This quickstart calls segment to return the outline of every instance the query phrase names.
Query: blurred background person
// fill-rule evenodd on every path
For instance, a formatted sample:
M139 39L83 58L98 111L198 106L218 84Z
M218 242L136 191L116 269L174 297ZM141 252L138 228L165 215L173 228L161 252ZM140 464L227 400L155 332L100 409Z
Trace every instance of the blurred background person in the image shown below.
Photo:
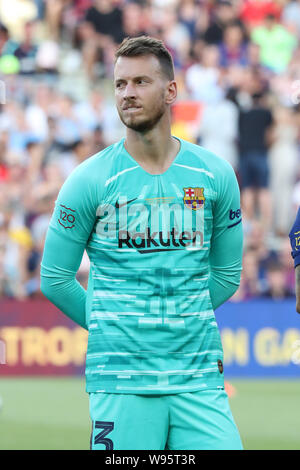
M263 25L258 26L252 30L251 37L252 41L260 46L260 59L263 65L267 66L272 70L279 73L285 71L288 64L297 45L297 40L295 35L291 33L282 25L278 21L274 14L268 14L265 18Z
M224 33L226 26L230 24L233 20L237 21L236 10L232 2L224 0L217 2L213 11L209 22L203 36L204 41L209 44L214 44L218 45L223 41Z
M294 215L290 209L292 202L292 195L294 184L295 186L299 162L298 130L294 112L289 108L279 106L274 109L274 124L271 137L272 141L269 152L270 172L270 187L272 194L273 208L273 228L277 236L284 236L289 231Z
M263 297L271 298L276 301L294 297L294 291L289 289L285 282L285 278L281 263L279 262L273 262L268 265L267 271L267 289L263 293Z
M115 5L112 0L94 0L90 8L87 9L84 20L80 26L80 36L83 41L83 45L82 49L83 59L89 79L94 79L97 75L106 74L111 75L112 69L114 51L117 44L121 42L124 37L123 26L123 11Z
M220 57L220 66L225 67L225 68L232 65L238 65L244 67L249 64L248 56L247 39L242 28L240 23L237 21L233 21L227 24L224 30L223 38L219 45Z
M217 47L213 45L204 45L195 62L187 68L185 78L186 86L192 100L198 101L202 103L215 103L223 97L223 91L221 85L221 72L219 66L219 51Z
M202 113L198 137L202 146L227 160L237 172L238 166L238 156L237 147L238 133L239 111L238 107L235 102L234 93L229 89L226 96L215 103L210 103L204 106L203 113ZM218 139L216 139L216 127L218 130Z
M272 112L264 100L265 96L264 92L262 91L255 93L250 97L252 102L249 109L241 110L239 120L239 146L240 160L239 167L242 191L241 195L244 214L250 220L258 216L263 221L266 233L270 230L272 221L272 203L269 182L269 165L268 152L269 142L268 140L270 129L273 123Z

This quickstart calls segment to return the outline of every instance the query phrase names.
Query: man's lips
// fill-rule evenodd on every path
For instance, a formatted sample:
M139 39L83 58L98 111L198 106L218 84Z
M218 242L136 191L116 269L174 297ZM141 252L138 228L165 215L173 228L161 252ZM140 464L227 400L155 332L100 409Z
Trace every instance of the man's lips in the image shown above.
M129 110L135 110L142 109L142 107L140 106L128 105L130 106L126 106L122 108L124 112L126 109L126 111Z

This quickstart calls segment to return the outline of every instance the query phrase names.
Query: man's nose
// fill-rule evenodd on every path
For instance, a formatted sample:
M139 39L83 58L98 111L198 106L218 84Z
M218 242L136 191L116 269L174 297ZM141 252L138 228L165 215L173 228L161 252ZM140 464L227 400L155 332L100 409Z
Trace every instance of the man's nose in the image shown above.
M125 88L123 97L126 98L132 98L136 97L136 88L133 84L129 83L128 82Z

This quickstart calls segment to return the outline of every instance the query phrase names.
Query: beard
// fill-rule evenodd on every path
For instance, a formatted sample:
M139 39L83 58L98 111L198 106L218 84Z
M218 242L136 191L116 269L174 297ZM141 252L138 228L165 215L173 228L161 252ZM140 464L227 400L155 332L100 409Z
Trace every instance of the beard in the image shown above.
M153 129L161 119L164 114L165 114L166 110L164 103L161 103L161 105L155 108L155 109L150 116L143 119L133 116L124 117L118 109L120 118L123 123L126 127L131 129L137 132L144 133L149 131Z

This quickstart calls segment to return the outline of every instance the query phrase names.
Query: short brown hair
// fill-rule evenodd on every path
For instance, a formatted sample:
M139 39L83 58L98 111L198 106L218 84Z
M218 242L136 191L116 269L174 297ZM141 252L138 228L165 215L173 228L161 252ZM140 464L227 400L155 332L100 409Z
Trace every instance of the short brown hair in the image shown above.
M136 57L144 55L154 55L158 60L160 64L162 70L169 80L174 80L174 69L173 60L171 55L165 46L163 41L147 36L139 36L141 37L129 38L125 38L118 48L115 54L115 63L119 57Z

